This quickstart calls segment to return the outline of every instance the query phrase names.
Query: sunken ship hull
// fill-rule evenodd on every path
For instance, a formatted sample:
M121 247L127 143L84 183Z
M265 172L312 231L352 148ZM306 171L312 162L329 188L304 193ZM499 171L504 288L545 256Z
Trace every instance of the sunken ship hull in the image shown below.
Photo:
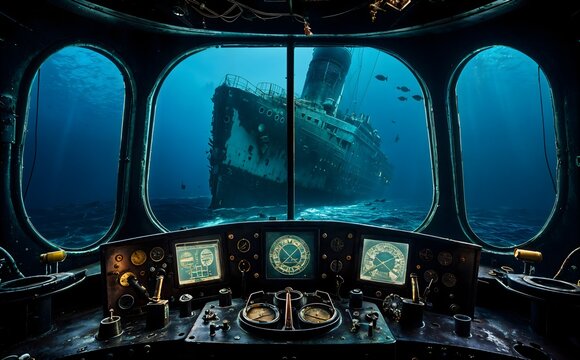
M343 115L337 117L337 109L346 73L350 64L350 52L343 48L323 48L315 50L309 69L302 97L295 100L296 137L295 154L295 175L296 203L306 203L336 203L382 197L390 180L391 170L387 157L380 150L380 137L372 127L368 116ZM214 104L210 145L210 186L212 197L210 208L238 207L287 204L287 149L286 92L278 86L267 82L254 86L239 76L227 75L224 83L217 87L212 100Z

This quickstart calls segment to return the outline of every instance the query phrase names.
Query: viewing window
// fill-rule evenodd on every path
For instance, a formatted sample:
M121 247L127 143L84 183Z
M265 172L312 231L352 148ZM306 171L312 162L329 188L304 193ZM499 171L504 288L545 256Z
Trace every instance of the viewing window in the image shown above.
M89 246L99 240L110 227L114 214L124 95L124 81L118 68L106 57L91 49L72 46L63 49L49 57L40 67L33 82L30 92L24 152L22 180L22 191L27 214L36 230L47 240L66 249L79 249Z
M553 108L550 87L544 74L536 62L520 52L507 47L497 46L480 52L470 60L461 72L456 89L460 118L462 151L467 218L472 229L487 244L499 247L510 247L519 245L529 240L537 234L546 222L554 205L556 192L556 156Z
M288 178L286 91L286 48L227 48L205 50L186 58L171 71L164 81L157 97L148 186L150 204L158 220L170 230L228 222L287 218ZM296 162L295 171L296 205L295 217L311 220L332 219L414 230L422 223L431 205L433 184L426 124L424 95L415 76L398 60L376 49L342 48L295 48L295 90Z

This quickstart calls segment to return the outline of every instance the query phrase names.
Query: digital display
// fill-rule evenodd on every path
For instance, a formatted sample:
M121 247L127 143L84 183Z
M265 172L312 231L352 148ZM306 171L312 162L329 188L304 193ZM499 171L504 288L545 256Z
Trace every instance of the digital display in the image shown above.
M315 271L316 267L315 263L317 258L315 245L317 237L317 231L293 231L283 232L265 232L266 260L266 279L313 279L315 276Z
M405 284L408 259L408 253L409 245L405 243L392 242L363 237L363 242L362 257L359 272L359 279L379 283L401 285Z
M222 268L220 248L220 239L211 239L213 240L194 241L175 244L175 250L177 267L178 281L178 285L194 284L218 280L222 279Z

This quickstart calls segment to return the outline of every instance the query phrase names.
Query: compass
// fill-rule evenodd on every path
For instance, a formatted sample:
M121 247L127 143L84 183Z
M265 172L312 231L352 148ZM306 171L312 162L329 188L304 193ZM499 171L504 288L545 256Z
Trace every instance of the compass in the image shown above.
M269 251L269 259L273 269L280 274L290 276L300 274L307 268L311 258L311 253L309 248L305 241L299 236L289 234L278 237L272 244Z
M322 325L331 322L336 319L338 315L334 307L327 304L321 303L312 303L307 305L306 305L299 310L298 315L299 319L303 322L309 324L318 325Z
M255 324L264 325L268 325L276 323L279 319L280 315L279 311L277 307L271 304L265 303L253 303L255 304L248 305L243 311L241 315L244 319L251 323Z

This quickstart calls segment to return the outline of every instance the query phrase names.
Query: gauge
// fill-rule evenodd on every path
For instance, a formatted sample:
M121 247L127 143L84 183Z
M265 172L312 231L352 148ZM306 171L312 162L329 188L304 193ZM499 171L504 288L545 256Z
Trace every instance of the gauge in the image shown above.
M294 235L283 235L273 242L269 252L270 261L274 269L278 272L285 275L295 275L300 273L306 269L310 261L311 254L308 246L304 240L298 236Z
M337 273L341 271L343 267L343 265L342 261L338 260L333 260L330 264L330 268L332 272Z
M444 266L447 266L451 264L453 260L453 258L452 254L446 251L443 251L439 253L437 259L440 264Z
M135 274L131 272L126 272L122 274L119 279L119 282L121 286L126 287L130 286L130 284L129 279L132 277L136 278Z
M405 279L407 260L405 253L394 243L367 239L363 251L363 257L360 272L360 279L365 280L386 283L396 284L400 285L405 283ZM408 244L399 244L406 252L408 248Z
M330 246L333 251L338 252L342 251L342 250L344 247L344 242L340 237L336 237L331 240Z
M431 261L433 258L433 254L432 250L428 248L425 248L420 250L419 255L420 259L421 259L427 262Z
M442 283L447 287L453 287L456 285L457 279L455 275L451 273L444 273L442 277Z
M239 252L245 253L249 251L251 247L251 244L249 240L244 238L242 238L237 242L236 246Z
M327 304L321 303L313 303L303 306L298 313L299 320L305 323L319 325L327 323L332 321L337 315L336 310L331 306Z
M279 311L277 307L271 304L265 303L257 303L247 306L243 311L242 316L247 320L254 323L261 324L270 324L274 323L278 321L280 317Z
M131 254L130 259L132 264L138 266L143 264L147 260L147 256L144 250L136 250Z
M153 262L158 262L164 259L165 253L164 249L160 247L155 247L153 248L152 248L149 255L150 255L151 260L155 261Z
M251 265L248 260L244 259L243 259L239 261L238 265L238 269L239 271L244 273L249 271L251 269Z
M399 321L402 313L403 300L400 295L394 294L389 294L384 300L382 306L384 311L389 319L392 320Z
M424 274L424 278L428 285L432 280L434 284L435 283L438 281L438 275L436 271L432 269L428 269L430 270L426 270Z
M119 298L117 302L120 309L127 310L133 307L135 300L133 296L129 294L124 294Z

